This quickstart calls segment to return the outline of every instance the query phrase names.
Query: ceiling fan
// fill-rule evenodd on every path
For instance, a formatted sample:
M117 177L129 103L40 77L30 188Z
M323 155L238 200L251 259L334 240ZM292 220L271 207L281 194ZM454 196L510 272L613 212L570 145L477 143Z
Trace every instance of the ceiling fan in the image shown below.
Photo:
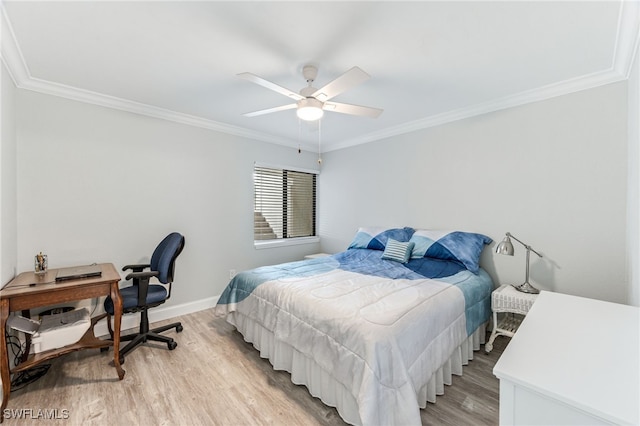
M296 101L295 103L243 114L244 116L251 117L297 108L296 114L299 118L306 121L315 121L320 119L325 111L329 111L346 114L376 118L382 113L383 109L329 101L354 86L365 81L371 77L359 67L354 67L319 89L315 89L312 85L317 76L318 68L313 65L305 65L302 70L303 76L309 84L297 93L249 72L241 73L237 76L284 95Z

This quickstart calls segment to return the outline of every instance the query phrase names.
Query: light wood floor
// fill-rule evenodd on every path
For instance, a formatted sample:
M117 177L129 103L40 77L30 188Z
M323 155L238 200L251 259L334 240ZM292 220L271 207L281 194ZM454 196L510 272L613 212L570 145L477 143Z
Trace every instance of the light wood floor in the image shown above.
M136 349L126 357L124 380L120 382L110 360L114 353L91 350L78 352L55 359L46 375L28 386L11 394L7 410L31 410L29 417L36 417L38 413L57 411L60 418L68 412L68 419L53 420L8 418L7 412L3 413L5 425L26 424L103 425L112 424L173 425L344 425L336 410L311 397L306 388L292 384L288 373L273 370L268 361L260 358L257 350L243 340L241 335L222 319L213 316L212 309L178 317L184 327L183 333L167 332L178 341L178 347L170 352L164 344L149 343ZM464 370L464 376L454 378L453 386L446 387L444 396L439 396L436 404L429 404L421 413L423 425L497 425L499 385L491 370L509 339L499 336L490 355L481 350Z

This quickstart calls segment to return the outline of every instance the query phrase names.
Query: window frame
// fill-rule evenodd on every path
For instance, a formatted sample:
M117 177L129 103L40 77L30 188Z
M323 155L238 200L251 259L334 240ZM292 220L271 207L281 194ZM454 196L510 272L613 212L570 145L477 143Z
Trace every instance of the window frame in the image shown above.
M298 167L286 166L264 163L255 162L252 171L253 176L252 181L253 210L255 213L256 182L255 179L256 168L265 168L311 174L315 175L315 228L314 230L315 236L295 237L287 237L264 240L256 240L254 237L254 247L257 249L308 244L320 243L320 238L318 234L319 224L318 205L319 181L318 177L321 171L317 170ZM252 231L255 236L255 221L252 221Z

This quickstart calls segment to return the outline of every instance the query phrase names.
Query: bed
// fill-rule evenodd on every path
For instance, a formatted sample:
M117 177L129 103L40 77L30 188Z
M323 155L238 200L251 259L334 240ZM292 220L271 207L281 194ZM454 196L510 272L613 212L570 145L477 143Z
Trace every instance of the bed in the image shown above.
M336 409L346 423L369 425L421 425L420 409L444 392L444 384L451 384L451 374L462 375L462 368L484 341L486 324L490 316L490 296L494 286L490 277L478 264L481 251L492 240L484 235L457 231L417 230L407 228L360 228L348 250L330 256L258 268L240 273L226 287L215 308L216 315L224 316L276 369L290 371L292 382L306 386L311 394Z

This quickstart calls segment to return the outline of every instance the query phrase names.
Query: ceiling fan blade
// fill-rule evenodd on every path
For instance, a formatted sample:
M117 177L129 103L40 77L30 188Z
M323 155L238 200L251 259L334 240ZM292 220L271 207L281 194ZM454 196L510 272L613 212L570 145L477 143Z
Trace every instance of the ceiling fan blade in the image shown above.
M299 94L290 90L279 85L264 79L254 74L247 72L237 74L237 76L279 93L296 100L301 100L306 98Z
M342 103L330 102L325 102L323 108L324 110L353 115L370 117L371 118L377 118L383 111L382 109Z
M371 77L359 67L355 66L335 79L316 91L312 96L317 99L323 102L328 100L365 81Z
M287 110L296 108L297 104L293 103L295 104L290 104L282 106L267 109L246 113L242 115L248 117L253 117L267 114L275 112Z

